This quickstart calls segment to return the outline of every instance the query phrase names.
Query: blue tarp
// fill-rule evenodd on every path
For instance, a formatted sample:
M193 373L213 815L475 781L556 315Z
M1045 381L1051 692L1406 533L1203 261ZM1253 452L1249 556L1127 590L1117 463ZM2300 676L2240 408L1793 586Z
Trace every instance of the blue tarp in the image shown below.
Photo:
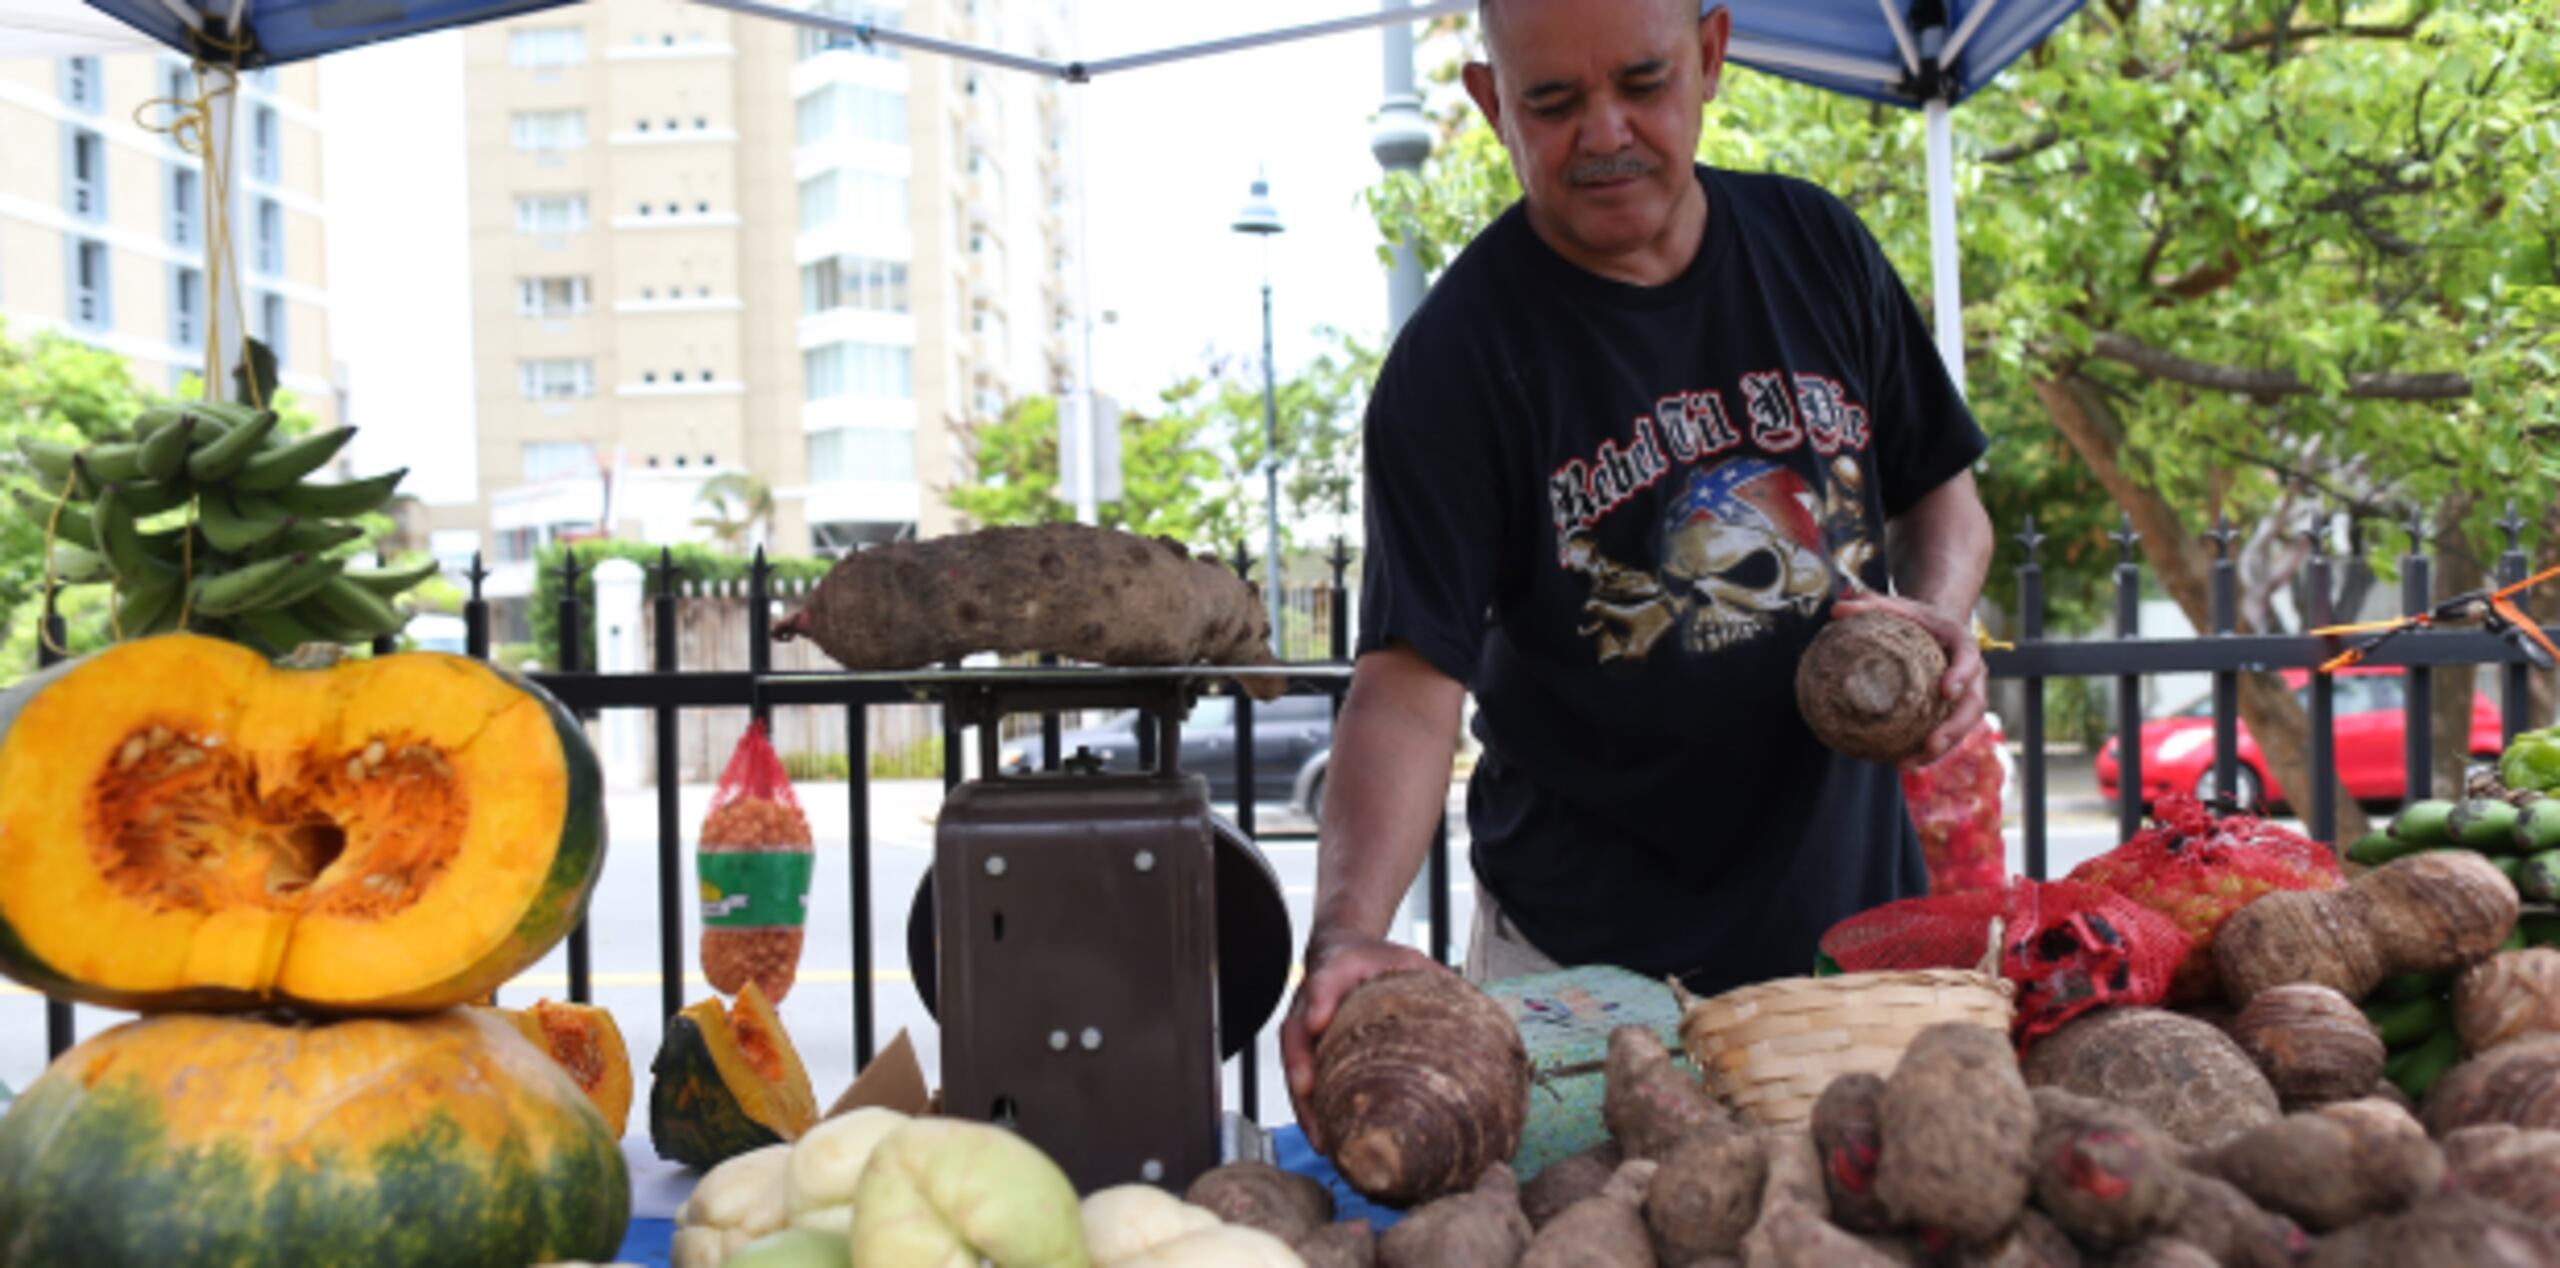
M1877 0L1721 0L1733 13L1734 61L1858 98L1916 106L1928 86L1911 75L1902 40ZM304 60L349 47L430 31L502 19L561 5L568 0L246 0L242 13L251 51L245 65L264 66ZM1951 40L1962 39L1959 55L1936 93L1955 103L1988 86L1997 74L2079 9L2082 0L1890 0L1916 55L1924 59ZM216 29L233 8L232 0L86 0L91 6L182 52L197 52L192 30L172 9L194 10ZM1250 26L1254 8L1239 5L1239 26ZM1359 0L1345 0L1345 9L1359 12Z

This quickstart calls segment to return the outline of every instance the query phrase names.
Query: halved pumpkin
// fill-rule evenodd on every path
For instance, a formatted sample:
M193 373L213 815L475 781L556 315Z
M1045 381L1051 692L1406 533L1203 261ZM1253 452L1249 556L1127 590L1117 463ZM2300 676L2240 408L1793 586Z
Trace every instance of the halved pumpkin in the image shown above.
M537 686L470 658L412 652L312 669L281 668L236 643L179 633L127 643L41 673L0 698L0 972L57 997L140 1011L229 1009L283 1003L327 1011L431 1011L478 999L543 956L581 920L604 856L602 800L597 760L573 717Z
M627 1043L609 1011L601 1007L543 1000L526 1009L491 1009L552 1058L593 1101L617 1140L625 1133L634 1089Z
M729 1158L762 1147L795 1141L817 1123L817 1108L810 1080L778 1016L757 984L750 981L727 1011L717 996L695 1003L671 1018L660 1050L652 1064L651 1137L659 1156L706 1170Z
M626 1158L592 1105L554 1064L501 1021L467 1009L426 1016L323 1021L240 1014L169 1014L130 1021L90 1037L52 1064L0 1120L0 1265L319 1264L428 1266L610 1260L626 1235L632 1194Z

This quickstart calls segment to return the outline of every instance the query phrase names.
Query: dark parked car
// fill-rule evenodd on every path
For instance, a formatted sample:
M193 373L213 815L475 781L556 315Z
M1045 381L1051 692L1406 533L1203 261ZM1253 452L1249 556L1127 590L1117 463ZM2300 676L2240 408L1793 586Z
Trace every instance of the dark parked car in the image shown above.
M1257 805L1285 804L1312 818L1320 806L1332 735L1332 700L1325 695L1292 695L1254 705L1252 716ZM1234 699L1226 696L1204 696L1195 703L1181 729L1180 769L1205 776L1212 801L1233 802L1237 795ZM1072 758L1080 749L1089 751L1108 770L1138 770L1137 710L1117 713L1099 725L1062 732L1061 751ZM1035 731L1007 742L1000 750L999 763L1007 773L1023 773L1043 768L1045 749L1041 735Z

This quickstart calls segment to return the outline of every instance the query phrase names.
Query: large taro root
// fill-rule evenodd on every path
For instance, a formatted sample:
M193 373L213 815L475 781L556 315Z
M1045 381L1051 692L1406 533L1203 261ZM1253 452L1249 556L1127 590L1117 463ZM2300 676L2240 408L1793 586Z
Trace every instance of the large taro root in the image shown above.
M1114 666L1258 666L1272 663L1266 614L1252 587L1215 559L1194 557L1173 540L1072 523L994 528L853 552L836 563L801 609L775 626L777 638L808 637L844 668L859 671L916 670L979 653L1050 653L1074 661ZM1284 685L1277 675L1245 676L1246 688L1267 699Z
M1946 699L1939 690L1947 659L1933 636L1913 621L1887 613L1869 612L1834 618L1811 641L1798 664L1794 687L1801 712L1812 731L1828 746L1848 756L1892 765L1916 755L1945 713Z
M2466 1053L2478 1054L2526 1034L2560 1032L2560 948L2544 946L2500 953L2458 974L2453 997L2454 1021Z
M1405 1208L1472 1188L1488 1168L1516 1156L1526 1120L1531 1066L1516 1024L1498 1003L1476 986L1441 968L1386 973L1361 984L1345 997L1316 1045L1312 1109L1326 1153L1346 1182L1372 1201Z
M1604 1076L1603 1121L1625 1158L1664 1159L1686 1138L1704 1128L1730 1126L1732 1119L1714 1100L1697 1077L1679 1070L1662 1040L1648 1028L1632 1025L1616 1027L1609 1036Z
M2229 1182L2189 1170L2182 1177L2186 1193L2181 1214L2170 1236L2202 1249L2218 1263L2231 1268L2291 1268L2311 1244L2308 1235L2290 1218L2265 1210Z
M1582 1200L1600 1195L1626 1160L1616 1141L1610 1141L1546 1166L1523 1186L1521 1204L1534 1229L1542 1229L1549 1220Z
M2428 1131L2440 1138L2465 1127L2500 1124L2525 1128L2560 1129L2560 1035L2533 1035L2507 1042L2453 1068L2429 1091L2422 1115Z
M2288 1110L2364 1097L2381 1082L2388 1052L2377 1029L2356 1005L2330 987L2310 983L2296 983L2264 990L2241 1011L2231 1032L2241 1047L2258 1065Z
M1736 1128L1717 1128L1694 1133L1662 1159L1650 1182L1643 1204L1643 1214L1658 1256L1667 1263L1685 1264L1709 1257L1736 1254L1758 1213L1768 1172L1762 1137Z
M2187 1192L2177 1144L2133 1111L2047 1086L2034 1091L2038 1122L2034 1153L2035 1203L2064 1231L2083 1244L2121 1246L2171 1232L2184 1212Z
M2448 972L2479 962L2497 951L2517 924L2520 902L2514 885L2485 857L2467 850L2432 850L2397 859L2358 878L2344 889L2326 892L2277 891L2260 898L2226 920L2214 939L2213 953L2226 998L2243 1007L2260 992L2291 983L2316 983L2359 1002L2386 978L2399 974Z
M2560 1131L2491 1125L2466 1128L2450 1133L2440 1142L2455 1188L2480 1195L2542 1222L2560 1227Z
M2020 1074L2006 1034L1967 1023L1939 1023L1923 1029L1900 1057L1878 1100L1882 1147L1876 1178L1877 1193L1897 1222L1976 1243L1992 1241L2012 1225L2030 1190L2030 1157L2037 1120L2035 1104Z
M1223 1165L1202 1174L1185 1190L1184 1201L1207 1210L1225 1222L1260 1229L1293 1244L1333 1220L1334 1206L1330 1192L1317 1180L1258 1161L1244 1160Z
M2050 1086L2130 1108L2188 1147L2205 1147L2252 1127L2277 1120L2281 1112L2277 1096L2259 1069L2227 1034L2207 1022L2160 1009L2113 1008L2084 1015L2036 1043L2023 1065L2030 1086Z
M1659 1164L1646 1158L1626 1161L1599 1193L1578 1202L1553 1218L1537 1235L1520 1262L1520 1268L1649 1268L1657 1262L1643 1213L1645 1194Z
M2282 1214L2321 1234L2401 1210L2443 1188L2446 1168L2442 1153L2415 1120L2389 1103L2364 1099L2297 1113L2239 1136L2194 1160L2199 1170L2227 1181L2266 1209Z
M2057 1225L2032 1207L2024 1210L2009 1231L1990 1245L1966 1247L1958 1261L1959 1268L2080 1268L2085 1261L2078 1247Z

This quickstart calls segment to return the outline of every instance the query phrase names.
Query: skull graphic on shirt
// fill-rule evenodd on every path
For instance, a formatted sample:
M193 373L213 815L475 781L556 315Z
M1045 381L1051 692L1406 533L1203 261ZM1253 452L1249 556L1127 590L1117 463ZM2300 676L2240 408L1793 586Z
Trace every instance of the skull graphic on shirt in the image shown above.
M1589 534L1576 534L1568 544L1568 566L1592 581L1579 632L1596 640L1601 662L1646 658L1663 637L1677 631L1682 648L1692 653L1715 652L1770 632L1784 613L1813 614L1833 586L1833 568L1826 556L1822 511L1828 509L1796 471L1763 459L1738 457L1712 468L1693 471L1665 509L1658 539L1658 569L1647 573L1601 556Z

